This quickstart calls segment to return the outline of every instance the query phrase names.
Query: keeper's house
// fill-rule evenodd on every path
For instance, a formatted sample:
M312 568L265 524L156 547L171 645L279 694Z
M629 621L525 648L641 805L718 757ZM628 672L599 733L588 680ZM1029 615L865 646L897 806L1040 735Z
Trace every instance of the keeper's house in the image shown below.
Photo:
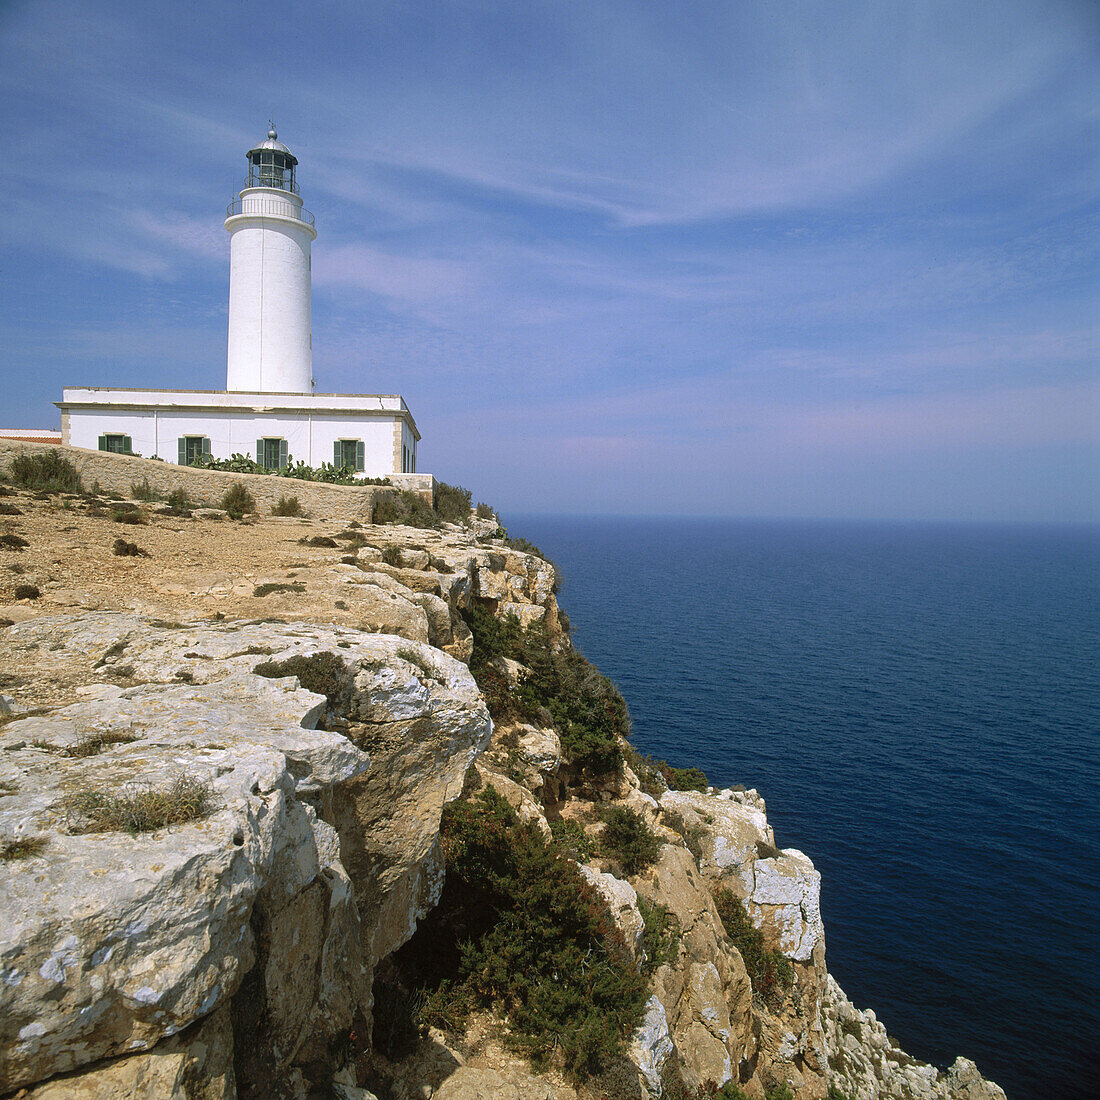
M65 387L60 403L63 443L79 447L135 454L186 464L203 455L224 459L240 452L269 468L280 468L292 459L317 467L323 462L349 466L366 478L416 472L419 431L403 399L396 395L315 393L312 366L310 249L316 234L313 215L304 209L294 174L298 162L271 128L267 140L248 151L248 179L224 220L231 244L227 388L221 391Z

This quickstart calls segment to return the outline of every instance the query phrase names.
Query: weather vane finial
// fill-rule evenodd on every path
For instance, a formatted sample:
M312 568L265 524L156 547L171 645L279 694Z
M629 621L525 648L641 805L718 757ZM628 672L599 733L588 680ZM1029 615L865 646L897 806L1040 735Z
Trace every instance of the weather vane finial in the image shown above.
M268 138L273 140L277 139L277 134L276 127L272 119L269 118L269 125Z

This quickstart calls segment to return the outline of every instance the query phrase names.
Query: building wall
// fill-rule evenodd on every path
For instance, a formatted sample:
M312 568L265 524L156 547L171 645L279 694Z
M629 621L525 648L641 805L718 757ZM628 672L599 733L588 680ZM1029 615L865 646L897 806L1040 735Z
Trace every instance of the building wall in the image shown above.
M246 409L230 412L159 409L118 410L102 407L92 410L69 410L67 442L73 446L97 449L100 434L121 434L131 436L133 451L148 458L155 455L168 462L176 462L178 437L189 435L209 437L211 454L217 458L228 458L236 452L255 458L256 442L260 437L286 438L289 455L314 467L333 460L335 439L363 440L364 446L364 476L379 477L401 472L400 465L394 466L393 441L396 422L412 440L412 434L397 417L387 416L357 417L328 414L283 412L276 414L249 413Z

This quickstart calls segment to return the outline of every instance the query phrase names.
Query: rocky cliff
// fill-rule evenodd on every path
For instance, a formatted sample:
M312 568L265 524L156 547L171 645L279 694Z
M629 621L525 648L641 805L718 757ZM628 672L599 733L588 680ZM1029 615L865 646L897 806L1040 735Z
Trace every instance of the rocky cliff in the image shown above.
M4 919L0 940L0 1094L30 1097L429 1097L655 1097L723 1095L822 1097L1003 1097L961 1057L946 1073L907 1057L872 1014L855 1009L827 972L817 873L806 854L778 846L756 790L678 790L623 743L605 772L580 755L577 721L542 700L519 716L501 705L508 692L530 695L536 661L572 651L551 564L481 520L430 530L353 524L337 531L325 516L233 522L221 514L142 504L140 521L122 528L107 499L6 490L0 568L0 866ZM436 1017L385 1052L373 1038L394 1009L374 1000L396 986L401 960L426 952L450 857L441 828L452 805L490 787L506 800L530 843L571 867L641 985L635 1024L615 1071L577 1075L552 1055L533 1066L511 1040L517 1021L485 1004L448 1028ZM647 857L627 866L600 843L614 807L656 842ZM479 663L470 623L494 622L545 647ZM112 552L122 529L146 556ZM651 934L655 912L667 930L658 959Z

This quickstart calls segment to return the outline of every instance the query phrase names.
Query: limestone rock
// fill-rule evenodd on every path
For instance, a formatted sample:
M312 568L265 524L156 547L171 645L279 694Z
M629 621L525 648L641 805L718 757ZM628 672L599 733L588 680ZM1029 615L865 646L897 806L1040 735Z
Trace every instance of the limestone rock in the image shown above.
M689 852L681 845L662 845L659 861L634 881L639 894L668 908L681 926L681 949L678 957L657 969L652 988L664 1008L670 1033L680 1056L685 1079L690 1087L699 1088L709 1079L718 1083L742 1076L741 1068L754 1066L757 1050L750 982L739 953L729 944L706 883Z
M586 865L580 864L579 869L584 878L595 888L607 906L615 925L622 934L628 948L636 959L640 958L642 936L644 931L644 922L638 907L638 895L630 883L605 872L600 872Z
M678 815L690 829L699 830L701 851L700 868L708 878L719 880L734 877L741 881L740 893L748 893L751 889L750 867L757 857L757 844L771 842L765 814L755 806L735 799L730 791L714 795L691 791L666 791L659 799L660 808L668 815Z
M643 1020L632 1036L628 1051L629 1058L638 1068L650 1097L657 1098L662 1096L661 1074L674 1049L663 1005L657 995L652 995L647 1002Z
M752 865L752 884L747 903L755 924L763 927L782 952L790 958L802 962L810 962L818 945L824 942L824 932L820 911L820 891L821 877L807 856L794 849L786 849L774 858L756 859Z
M188 1030L164 1040L146 1052L98 1064L90 1069L34 1086L24 1094L26 1100L158 1100L162 1098L186 1098L190 1100L236 1100L233 1066L233 1038L227 1006L222 1006Z
M98 1061L153 1048L232 998L234 1029L257 1047L241 1064L257 1080L280 1079L280 1096L312 1088L300 1069L326 1057L357 1011L368 1013L373 961L405 941L442 886L437 833L442 805L460 792L466 768L490 736L491 723L466 667L439 651L409 640L305 623L167 623L128 614L96 613L20 623L16 646L37 671L152 681L132 687L90 682L76 703L51 713L17 717L0 727L2 778L15 792L0 800L0 829L7 835L44 835L48 844L39 856L0 865L7 905L15 915L0 939L0 1088L15 1088ZM71 835L57 803L76 783L107 791L164 782L183 769L212 783L214 811L200 820L135 837L114 833ZM326 694L303 690L294 676L255 676L257 663L276 673L293 660ZM311 728L323 715L354 730L358 745L337 733ZM73 755L92 735L102 739L98 755ZM348 863L359 871L353 890Z
M555 776L562 762L562 749L559 735L551 728L541 728L522 723L516 725L515 729L518 739L518 751L523 762L542 776Z
M1005 1094L999 1086L982 1078L974 1063L959 1057L945 1074L909 1056L890 1041L885 1027L871 1010L859 1011L849 1000L831 975L825 975L820 1011L828 1060L830 1082L854 1100L909 1100L913 1097L926 1097L930 1100L1004 1100Z
M54 716L30 716L2 728L3 769L18 794L0 801L0 829L7 833L44 836L48 843L40 858L3 864L5 902L11 914L0 942L0 1044L7 1053L0 1071L0 1087L14 1087L130 1050L144 1049L188 1026L231 995L254 960L254 944L249 922L253 905L268 882L295 883L316 875L318 864L310 830L293 845L313 849L303 865L274 872L290 820L303 827L291 762L280 750L300 735L305 746L299 767L315 784L336 774L346 778L366 768L369 759L338 735L304 730L300 723L319 703L314 694L252 676L251 681L180 687L145 687L64 709ZM182 769L211 785L213 812L200 820L132 837L124 833L69 834L61 800L76 787L115 792L169 784ZM97 724L125 723L138 737L82 759L50 751L71 744L78 723Z

